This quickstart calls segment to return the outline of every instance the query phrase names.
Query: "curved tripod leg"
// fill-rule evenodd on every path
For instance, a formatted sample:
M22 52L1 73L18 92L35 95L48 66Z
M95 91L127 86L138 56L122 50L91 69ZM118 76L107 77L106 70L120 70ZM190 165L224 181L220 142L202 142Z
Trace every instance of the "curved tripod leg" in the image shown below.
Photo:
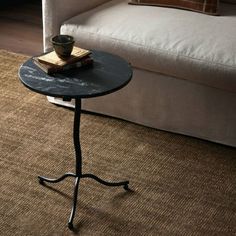
M38 176L39 182L40 184L44 184L44 182L55 183L57 183L63 180L68 177L76 177L76 175L72 173L67 173L62 176L56 179L48 178L42 176Z
M129 190L128 183L129 185L129 181L115 182L109 182L105 181L98 177L92 174L84 174L80 177L83 178L91 178L104 185L109 186L115 187L119 186L123 186L125 190Z
M73 220L75 215L77 202L78 190L79 185L80 177L76 177L75 181L74 196L73 200L73 204L71 212L68 223L68 227L71 231L74 227L73 226Z

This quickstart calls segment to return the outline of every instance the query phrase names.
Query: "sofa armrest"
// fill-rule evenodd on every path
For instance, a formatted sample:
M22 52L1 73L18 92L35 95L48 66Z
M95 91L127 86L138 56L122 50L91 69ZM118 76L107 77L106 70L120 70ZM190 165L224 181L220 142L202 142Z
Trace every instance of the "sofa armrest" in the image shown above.
M48 51L51 47L50 42L50 38L60 32L60 27L63 22L68 19L74 16L93 8L106 2L111 1L109 0L42 0L42 6L43 28L43 36L44 48L44 52Z

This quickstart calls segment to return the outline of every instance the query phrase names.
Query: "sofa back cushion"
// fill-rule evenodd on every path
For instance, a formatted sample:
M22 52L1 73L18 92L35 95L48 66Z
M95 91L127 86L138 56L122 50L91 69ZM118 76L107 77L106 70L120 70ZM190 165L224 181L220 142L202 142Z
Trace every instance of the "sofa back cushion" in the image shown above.
M129 0L129 4L141 5L145 5L162 6L172 7L190 10L204 13L212 15L218 15L219 1L217 0ZM236 1L236 0L227 0L230 1Z

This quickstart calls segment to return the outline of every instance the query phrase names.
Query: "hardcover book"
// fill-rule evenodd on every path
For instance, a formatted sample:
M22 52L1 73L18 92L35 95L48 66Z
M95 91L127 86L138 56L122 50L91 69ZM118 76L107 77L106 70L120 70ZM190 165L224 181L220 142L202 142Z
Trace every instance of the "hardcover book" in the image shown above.
M34 57L33 60L34 63L42 70L46 73L50 75L56 73L66 71L75 68L83 67L87 66L91 66L93 63L93 59L88 56L86 56L81 59L80 60L73 63L67 64L63 66L53 65L48 65L50 64L43 63L38 60L38 57Z
M36 57L36 61L49 65L54 66L62 67L68 64L71 64L76 62L87 56L91 53L89 50L83 49L75 46L73 49L73 50L70 57L64 60L58 57L54 50L53 51L38 57Z

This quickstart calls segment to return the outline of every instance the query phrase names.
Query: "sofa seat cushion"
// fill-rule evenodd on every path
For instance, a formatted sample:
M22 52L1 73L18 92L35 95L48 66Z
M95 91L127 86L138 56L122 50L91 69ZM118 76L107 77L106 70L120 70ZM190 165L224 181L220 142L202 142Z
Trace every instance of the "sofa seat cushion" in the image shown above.
M221 16L212 16L190 11L161 7L143 6L129 5L127 0L113 0L87 12L78 15L65 22L61 27L61 33L73 35L81 47L103 50L119 55L127 59L134 67L175 77L180 79L184 79L214 87L231 91L236 92L236 36L235 32L236 18L236 6L231 4L221 4Z

